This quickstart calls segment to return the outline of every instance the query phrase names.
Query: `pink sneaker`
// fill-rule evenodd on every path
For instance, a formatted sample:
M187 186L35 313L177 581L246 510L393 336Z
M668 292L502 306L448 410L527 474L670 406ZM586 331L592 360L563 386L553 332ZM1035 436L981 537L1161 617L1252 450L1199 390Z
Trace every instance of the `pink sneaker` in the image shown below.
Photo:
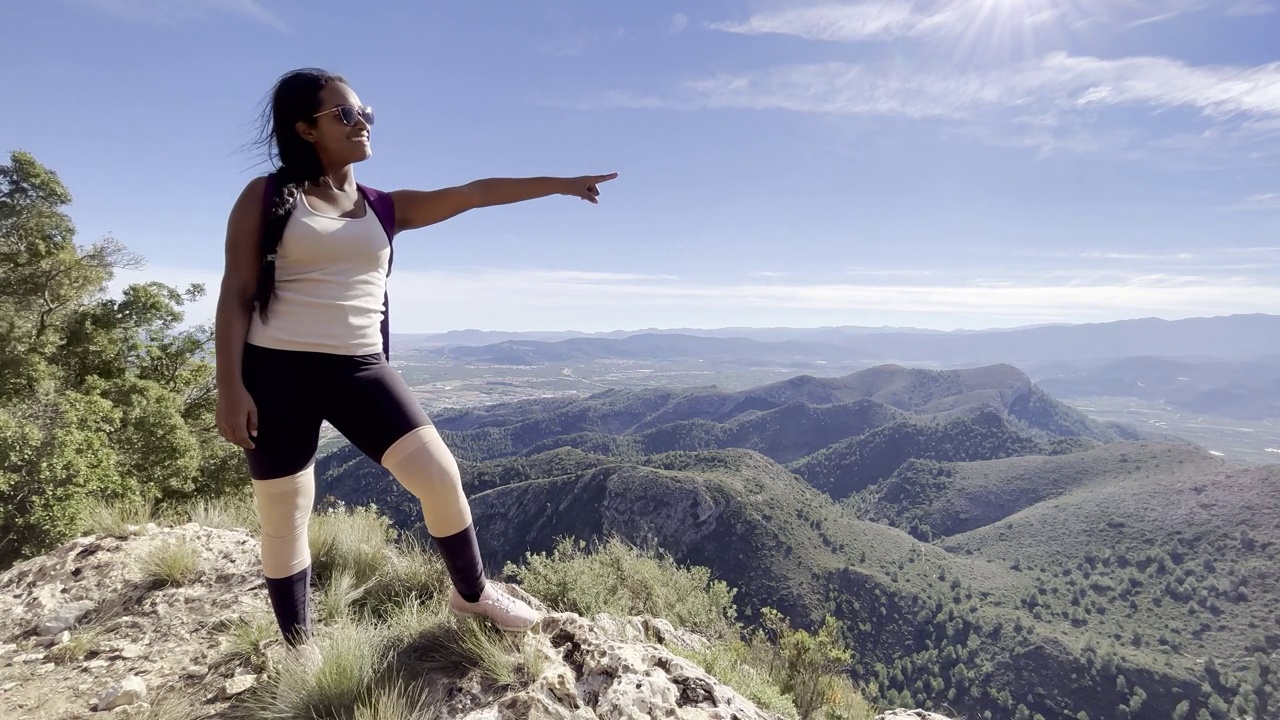
M505 631L521 632L529 630L538 620L538 613L527 604L505 592L494 583L488 582L478 602L470 603L460 596L455 588L451 589L449 608L455 614L468 617L485 617L501 629Z

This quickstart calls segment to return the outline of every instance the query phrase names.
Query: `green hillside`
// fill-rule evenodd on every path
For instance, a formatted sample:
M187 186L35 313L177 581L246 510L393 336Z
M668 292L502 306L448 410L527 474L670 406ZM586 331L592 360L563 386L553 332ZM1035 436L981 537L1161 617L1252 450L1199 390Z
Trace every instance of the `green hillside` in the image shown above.
M1093 630L1118 642L1162 653L1202 658L1213 656L1236 665L1249 663L1254 652L1273 653L1280 645L1280 465L1228 469L1210 458L1192 459L1144 446L1119 456L1133 470L1081 485L979 528L947 538L942 546L956 554L989 559L1033 577L1046 592L1024 601L1031 610Z
M737 589L748 619L763 606L776 607L800 627L816 627L828 612L846 624L851 646L859 652L854 677L873 688L868 694L883 703L958 708L976 717L1016 717L1020 704L1045 717L1074 717L1081 710L1096 718L1117 717L1115 709L1145 695L1142 706L1170 717L1181 700L1208 708L1211 696L1200 692L1197 663L1110 641L1057 616L1027 608L1023 599L1039 592L1041 578L980 557L946 552L884 525L862 521L773 462L749 450L673 453L623 461L566 451L489 465L478 473L472 503L488 564L520 561L526 552L549 552L561 536L588 539L619 536L636 543L660 546L682 562L704 565ZM370 496L396 497L393 480L369 490ZM415 503L404 504L406 522L417 523ZM1124 691L1117 690L1119 675L1125 675Z
M845 440L793 464L790 468L798 475L836 499L842 499L888 478L909 460L959 461L987 460L1025 455L1048 455L1075 452L1095 446L1097 442L1075 437L1043 439L1021 430L1005 416L992 409L984 408L972 415L939 422L901 421Z
M891 476L859 493L852 501L862 517L904 529L924 540L950 536L985 527L1038 503L1088 488L1173 476L1206 477L1224 468L1223 461L1188 445L1128 442L1105 445L1085 451L1049 457L1033 455L974 462L943 462L918 457L903 464Z

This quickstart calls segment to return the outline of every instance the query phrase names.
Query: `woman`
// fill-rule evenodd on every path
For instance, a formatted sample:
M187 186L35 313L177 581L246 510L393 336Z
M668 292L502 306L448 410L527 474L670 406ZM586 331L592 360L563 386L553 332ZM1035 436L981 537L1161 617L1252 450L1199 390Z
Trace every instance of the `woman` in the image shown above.
M314 499L314 465L321 422L326 420L364 454L380 464L421 501L425 524L444 560L453 584L449 606L454 613L485 617L504 630L525 631L538 619L532 608L486 581L477 540L455 459L399 374L387 364L385 286L394 234L434 224L470 209L563 194L597 203L598 185L616 174L570 178L485 179L434 191L400 190L382 194L355 183L353 165L371 156L369 133L374 117L342 77L315 68L284 74L274 87L261 139L279 161L276 173L249 181L231 210L225 244L225 267L216 314L217 420L221 436L244 448L261 524L261 555L268 596L284 639L291 646L305 645L311 636L309 601L311 562L306 531Z

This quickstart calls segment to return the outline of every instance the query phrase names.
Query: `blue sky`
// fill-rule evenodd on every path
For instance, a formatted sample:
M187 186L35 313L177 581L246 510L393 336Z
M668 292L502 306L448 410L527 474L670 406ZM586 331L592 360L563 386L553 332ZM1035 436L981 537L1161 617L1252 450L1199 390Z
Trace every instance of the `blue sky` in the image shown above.
M1280 306L1280 29L1278 0L939 0L634 2L333 2L325 0L48 0L0 6L0 76L11 102L0 120L4 150L26 149L59 173L76 197L70 210L85 243L109 233L148 259L148 269L118 278L207 283L210 298L191 309L191 320L210 319L220 274L226 215L243 184L266 167L245 146L271 82L291 67L317 65L342 73L378 114L371 159L357 168L358 179L380 188L448 186L481 177L619 172L596 206L565 196L481 210L399 237L391 284L396 332L730 326L907 325L944 329L1276 311Z

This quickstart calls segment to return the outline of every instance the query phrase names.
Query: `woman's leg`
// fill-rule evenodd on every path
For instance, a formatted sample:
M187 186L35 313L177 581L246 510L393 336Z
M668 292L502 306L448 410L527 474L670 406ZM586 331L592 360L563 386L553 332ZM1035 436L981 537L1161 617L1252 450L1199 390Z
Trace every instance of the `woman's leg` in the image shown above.
M435 427L428 423L402 433L398 430L388 433L387 437L399 436L380 456L374 456L402 485L419 499L425 526L439 549L458 593L469 602L478 602L486 586L483 564L468 502L462 487L460 473L456 461Z
M253 486L260 527L262 566L268 597L284 640L292 646L303 643L311 637L310 602L311 561L307 531L315 495L314 464L321 421L318 403L314 400L317 377L308 355L248 346L244 349L244 383L258 410L258 435L252 439L256 448L245 450Z
M357 358L340 389L331 395L325 415L331 424L368 457L386 467L397 481L420 500L425 527L440 551L455 589L450 605L456 611L487 616L504 629L525 630L537 620L531 608L487 583L472 517L455 458L399 373L377 355Z

